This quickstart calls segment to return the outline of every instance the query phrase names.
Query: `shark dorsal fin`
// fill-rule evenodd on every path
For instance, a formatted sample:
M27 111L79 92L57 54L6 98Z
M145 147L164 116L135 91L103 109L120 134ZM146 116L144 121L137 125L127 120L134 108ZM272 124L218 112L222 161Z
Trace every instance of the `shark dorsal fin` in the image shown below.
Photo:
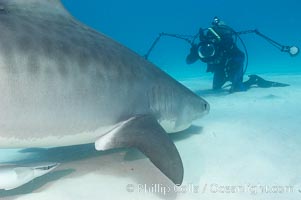
M30 12L34 12L36 11L42 13L50 13L68 16L72 16L70 14L65 8L61 2L61 0L0 0L0 8L3 10L8 10L8 12L18 10L27 10Z

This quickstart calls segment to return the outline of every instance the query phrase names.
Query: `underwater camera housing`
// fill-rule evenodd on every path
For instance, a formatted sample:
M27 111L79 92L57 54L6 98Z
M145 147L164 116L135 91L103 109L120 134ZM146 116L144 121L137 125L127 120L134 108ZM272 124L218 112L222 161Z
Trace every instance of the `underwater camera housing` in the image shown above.
M198 55L201 61L207 63L219 63L220 58L221 60L222 52L220 46L221 38L213 29L209 28L204 30L202 29L200 29L199 34L199 38L200 42L197 51Z
M202 61L206 63L211 62L215 60L216 60L217 56L217 50L216 45L213 44L215 43L206 42L205 43L201 43L198 48L198 54L201 60Z

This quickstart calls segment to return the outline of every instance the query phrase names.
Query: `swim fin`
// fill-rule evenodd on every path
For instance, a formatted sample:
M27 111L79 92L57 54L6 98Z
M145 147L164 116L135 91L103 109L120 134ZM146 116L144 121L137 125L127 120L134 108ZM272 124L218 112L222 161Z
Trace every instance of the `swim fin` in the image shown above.
M268 81L262 78L257 75L249 75L249 80L243 83L245 84L245 85L250 87L254 85L259 87L262 88L279 87L286 87L291 85L283 83L282 83L270 81Z

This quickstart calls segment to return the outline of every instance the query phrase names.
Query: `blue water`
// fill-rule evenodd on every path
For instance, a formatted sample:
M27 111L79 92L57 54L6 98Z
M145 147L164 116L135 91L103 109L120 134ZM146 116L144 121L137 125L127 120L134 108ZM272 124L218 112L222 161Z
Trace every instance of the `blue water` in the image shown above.
M145 54L152 43L160 32L194 35L200 27L209 27L213 17L217 16L238 31L258 28L260 31L283 45L296 45L301 47L301 11L300 13L301 2L297 0L275 1L249 0L250 1L224 0L207 1L187 0L183 1L175 0L167 0L163 1L159 0L148 1L132 0L127 1L115 0L108 1L90 0L77 0L76 2L68 0L63 0L64 5L76 18L103 33L118 41L141 55ZM277 49L258 36L250 34L241 36L247 45L249 56L249 64L248 73L280 73L288 74L301 72L301 55L293 58L286 53L282 53ZM190 48L189 44L183 41L172 38L164 37L158 44L151 54L149 60L156 64L166 72L178 79L189 77L201 77L207 75L205 72L206 66L204 63L198 62L192 65L185 65L185 58Z
M260 181L280 182L284 184L288 183L293 185L300 184L300 168L298 168L300 147L300 105L299 98L301 81L301 54L294 58L280 51L258 36L250 34L241 36L247 45L249 56L249 67L247 73L292 74L299 74L299 76L276 76L275 80L282 82L289 82L292 86L287 88L253 89L245 93L236 93L232 95L216 94L211 93L199 87L200 83L209 85L210 74L205 72L207 65L199 61L192 65L186 65L185 59L190 47L186 42L172 38L162 38L148 59L172 76L179 80L192 77L197 79L186 80L186 84L199 94L204 95L211 105L211 114L196 125L205 126L196 134L190 136L181 142L177 142L185 164L185 178L189 181L217 181L218 183L236 181L245 183L256 178ZM68 11L79 20L119 42L141 55L145 54L156 37L162 32L194 35L200 27L209 27L214 16L218 16L237 31L253 29L257 28L263 33L284 45L295 45L301 47L301 0L272 1L252 0L246 1L224 0L207 1L191 0L167 0L163 1L119 0L102 1L98 0L62 0ZM135 198L124 189L129 180L151 182L156 180L156 176L148 172L149 160L123 163L123 155L118 153L106 157L95 152L93 146L70 147L47 150L31 149L23 151L14 159L19 159L23 162L23 155L29 156L36 151L39 156L32 154L33 158L49 161L53 160L66 163L66 167L45 178L29 184L20 190L0 193L0 198L15 199L15 195L22 194L25 199L50 199L42 195L52 194L56 196L75 198L93 197L94 183L89 181L97 180L98 186L97 191L105 196L95 195L102 198L109 194L115 195L124 199ZM2 157L15 157L16 151L5 151ZM89 159L96 156L100 156L93 160ZM190 195L182 198L189 199ZM77 171L74 176L72 170ZM77 163L79 158L82 163ZM78 187L77 183L83 184ZM25 195L34 195L30 197Z

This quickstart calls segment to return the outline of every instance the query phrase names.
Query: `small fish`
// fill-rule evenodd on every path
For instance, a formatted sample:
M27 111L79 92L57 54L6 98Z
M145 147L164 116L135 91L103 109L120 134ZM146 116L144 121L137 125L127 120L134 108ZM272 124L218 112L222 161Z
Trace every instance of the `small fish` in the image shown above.
M36 178L44 175L50 172L60 165L58 164L60 163L49 163L45 164L38 164L29 166L13 165L8 165L0 166L0 190L2 189L7 190L11 190L19 187L31 181Z

